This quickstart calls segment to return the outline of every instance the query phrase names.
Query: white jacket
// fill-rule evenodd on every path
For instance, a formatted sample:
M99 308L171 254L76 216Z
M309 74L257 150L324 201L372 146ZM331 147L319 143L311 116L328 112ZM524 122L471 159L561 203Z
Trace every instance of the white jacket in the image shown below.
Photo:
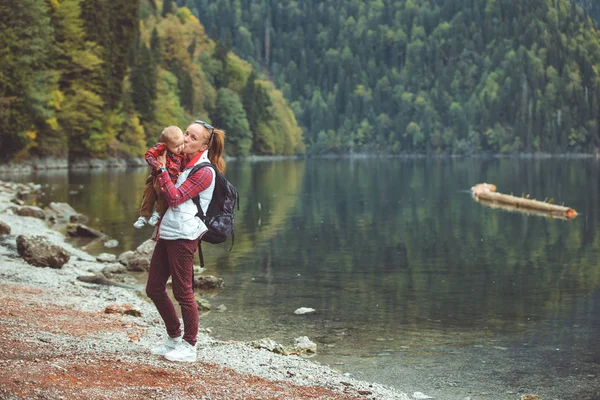
M167 240L185 239L192 240L196 239L207 231L207 227L200 218L195 215L198 211L192 199L190 199L174 207L169 207L162 218L159 228L159 238ZM213 194L216 180L213 168L208 168L211 172L213 176L210 186L199 194L200 203L202 210L206 213ZM175 185L177 187L181 186L188 176L192 167L184 170L180 175ZM205 151L195 165L205 162L209 162L208 155L208 151Z

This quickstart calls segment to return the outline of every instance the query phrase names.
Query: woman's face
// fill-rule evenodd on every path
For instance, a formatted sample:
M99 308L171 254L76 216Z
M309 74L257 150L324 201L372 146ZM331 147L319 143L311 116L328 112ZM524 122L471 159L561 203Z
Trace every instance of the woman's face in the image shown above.
M205 150L208 148L207 143L209 139L209 132L203 125L194 123L189 126L186 130L184 136L184 146L183 153L188 154L196 154Z

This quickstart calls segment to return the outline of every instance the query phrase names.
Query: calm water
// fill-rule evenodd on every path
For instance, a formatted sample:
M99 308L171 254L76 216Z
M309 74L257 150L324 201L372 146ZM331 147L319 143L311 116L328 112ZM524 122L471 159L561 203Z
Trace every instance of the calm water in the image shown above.
M363 158L245 162L229 162L227 175L242 195L233 252L227 253L229 246L204 245L208 273L224 278L227 287L209 300L214 306L225 304L227 312L203 315L200 325L211 327L215 336L225 339L252 340L268 336L287 346L304 334L319 344L318 362L331 363L355 376L399 387L406 392L422 391L462 400L467 381L492 381L490 391L506 388L505 398L518 398L509 392L528 389L541 395L551 386L555 392L582 383L593 391L600 387L600 344L600 161L593 159L429 159ZM147 169L135 169L126 171L51 173L17 178L44 183L46 195L39 201L65 201L91 218L89 223L121 242L117 249L92 248L93 252L119 253L133 248L149 237L151 229L135 230L131 225L136 219ZM494 183L500 192L550 199L577 209L580 215L570 222L489 208L474 201L467 190L480 181ZM317 309L314 315L296 316L292 312L301 306ZM422 387L408 379L416 370Z

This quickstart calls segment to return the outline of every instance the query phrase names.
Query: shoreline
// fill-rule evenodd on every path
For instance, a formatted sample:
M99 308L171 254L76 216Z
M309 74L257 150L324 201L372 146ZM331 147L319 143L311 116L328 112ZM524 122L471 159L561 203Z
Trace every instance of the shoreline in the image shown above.
M298 356L284 356L240 342L216 340L200 327L197 363L172 363L150 353L149 349L164 337L164 329L158 313L142 292L124 288L81 282L76 277L100 271L106 266L91 255L67 243L63 235L49 227L45 220L17 215L10 210L16 205L10 202L15 194L0 185L0 221L11 227L11 232L0 236L0 297L4 306L0 312L0 324L4 339L0 347L0 398L45 398L49 399L68 398L118 398L195 399L206 395L211 399L281 398L408 400L408 395L383 385L356 380L332 368ZM70 254L70 259L61 269L41 268L29 265L18 255L15 242L18 235L42 235L50 242L63 248ZM106 313L107 307L114 304L130 306L140 311L141 316ZM124 373L127 379L116 379ZM171 380L159 377L172 376Z
M343 154L303 155L292 155L288 156L280 155L254 155L243 157L226 157L227 161L243 160L256 161L273 161L295 159L319 158L324 159L361 158L399 158L406 159L439 158L457 159L466 158L513 159L587 159L594 158L600 161L600 152L596 153L566 153L562 154L538 153L497 154L479 153L462 155L439 153L441 154L422 154L418 153L412 154L389 154L367 153ZM134 168L148 167L143 157L126 159L122 158L92 159L82 159L72 162L65 158L48 157L40 159L36 158L23 162L0 163L0 174L27 174L44 171L100 170Z

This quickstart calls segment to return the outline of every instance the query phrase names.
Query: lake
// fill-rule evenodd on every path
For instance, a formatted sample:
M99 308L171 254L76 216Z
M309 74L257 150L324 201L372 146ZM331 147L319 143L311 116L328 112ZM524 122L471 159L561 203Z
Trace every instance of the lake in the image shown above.
M226 289L208 299L214 307L225 304L227 312L211 312L200 318L201 327L211 327L215 338L253 341L267 336L287 346L298 336L307 336L319 345L314 360L331 365L355 377L394 386L410 394L417 390L440 399L515 399L522 393L538 393L544 400L556 398L600 398L600 161L592 158L364 158L355 158L228 162L227 176L240 192L241 206L236 218L235 243L230 253L229 245L203 245L208 274L224 278ZM45 194L39 200L41 207L51 201L65 201L90 218L89 225L120 241L117 248L90 248L91 253L107 252L117 254L134 248L150 237L151 228L137 230L131 225L137 219L147 168L125 170L44 172L12 179L42 183ZM569 221L491 208L475 201L468 190L481 181L496 184L499 192L551 201L574 208L580 215ZM301 307L315 308L315 314L296 316L293 311Z

